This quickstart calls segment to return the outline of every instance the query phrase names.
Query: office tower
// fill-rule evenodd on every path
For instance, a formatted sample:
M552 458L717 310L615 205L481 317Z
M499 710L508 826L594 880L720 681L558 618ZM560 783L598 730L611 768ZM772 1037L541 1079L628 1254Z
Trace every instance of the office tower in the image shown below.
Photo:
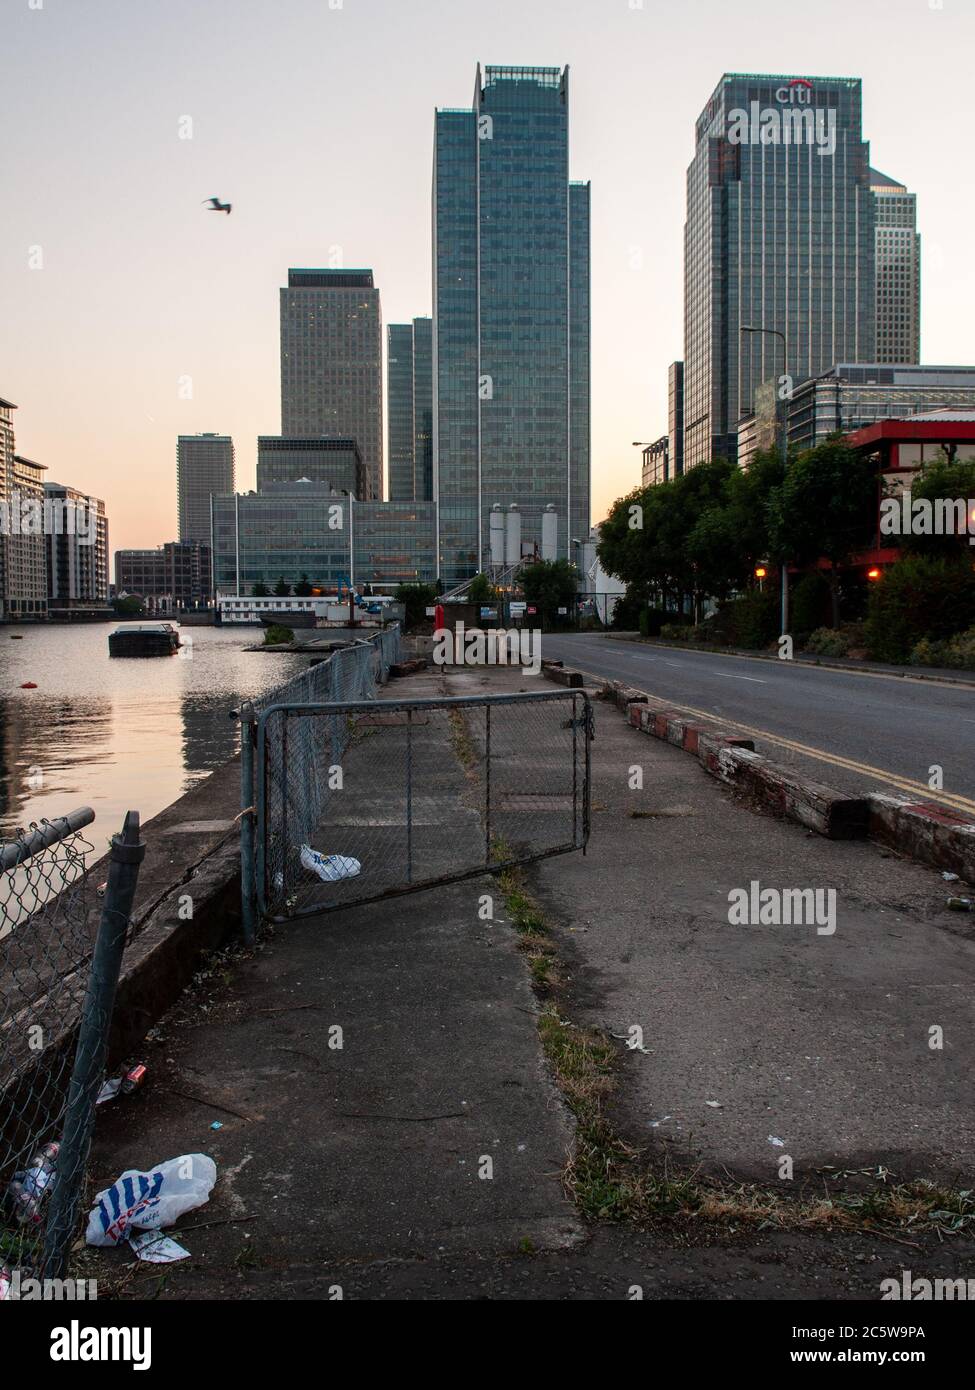
M495 504L521 512L521 551L541 551L543 514L555 510L554 553L573 561L589 535L590 475L590 318L589 184L569 183L568 69L537 67L478 67L472 109L436 112L433 202L434 277L433 486L439 505L440 572L448 588L491 565L489 516Z
M676 360L668 369L668 429L670 477L680 476L683 472L684 416L684 363Z
M916 364L920 362L920 237L916 229L916 195L908 192L906 187L875 170L870 170L875 217L876 300L877 339L876 344L876 360L881 363Z
M432 318L416 318L409 324L389 324L387 331L387 377L389 420L389 497L392 501L415 500L432 500L433 431L432 426Z
M210 544L210 496L232 492L235 485L234 445L231 438L213 433L204 433L190 436L179 435L177 453L178 533L180 540Z
M49 614L70 617L73 612L106 607L109 596L109 553L108 522L104 502L70 486L52 482L44 482L44 495L51 522L46 534L46 559Z
M305 480L317 483L326 483L337 492L350 491L359 499L365 498L367 483L363 462L357 441L350 437L324 437L294 438L283 436L262 436L258 438L257 489L259 493L269 484Z
M861 82L857 79L725 74L696 122L696 151L687 172L687 212L685 234L684 471L712 457L735 458L738 419L753 409L756 388L783 375L783 342L768 332L741 334L743 325L785 334L788 375L797 383L841 361L871 361L875 359L874 202L870 189L869 147L861 135Z
M351 436L357 440L365 468L368 498L381 499L383 483L382 331L380 296L371 270L290 269L287 287L280 290L281 435L294 437Z

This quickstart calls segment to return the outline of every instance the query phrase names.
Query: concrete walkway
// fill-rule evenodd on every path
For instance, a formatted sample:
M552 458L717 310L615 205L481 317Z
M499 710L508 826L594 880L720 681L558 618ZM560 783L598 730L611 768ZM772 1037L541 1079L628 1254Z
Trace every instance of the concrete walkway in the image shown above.
M179 1223L194 1258L161 1273L116 1250L90 1256L101 1284L131 1295L200 1298L366 1297L383 1298L625 1298L635 1282L649 1298L878 1297L880 1278L907 1264L949 1276L971 1265L975 1244L921 1237L912 1252L879 1238L764 1232L721 1238L662 1232L582 1227L560 1184L574 1132L542 1058L536 1028L538 1007L511 926L477 916L480 894L499 895L493 878L482 878L286 924L251 959L218 961L166 1020L146 1054L151 1076L143 1090L100 1113L92 1166L94 1186L183 1152L211 1153L220 1174L210 1204ZM869 845L830 843L741 807L686 754L632 730L612 706L596 703L592 839L587 853L551 858L528 872L534 892L553 919L568 992L558 1005L566 1017L617 1035L623 1072L612 1119L647 1152L775 1183L779 1158L791 1155L800 1181L827 1162L844 1169L886 1164L898 1176L975 1174L972 1120L971 920L943 910L948 890L934 871L896 860ZM836 887L836 935L798 927L731 927L727 891L754 878L769 886ZM397 680L385 693L395 698L553 688L520 672L474 670ZM464 779L441 776L443 833L472 824ZM624 1045L633 1025L642 1027L644 1052ZM944 1028L944 1049L927 1048L932 1025ZM630 789L632 768L643 768L643 790Z

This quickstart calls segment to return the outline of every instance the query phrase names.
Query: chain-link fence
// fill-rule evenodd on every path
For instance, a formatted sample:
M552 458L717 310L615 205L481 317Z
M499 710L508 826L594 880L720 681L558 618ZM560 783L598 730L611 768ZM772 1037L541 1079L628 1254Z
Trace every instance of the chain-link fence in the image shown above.
M584 847L589 833L589 778L592 705L583 690L374 702L351 699L303 705L274 704L262 711L257 724L257 882L260 910L275 921L305 915L450 881Z
M400 652L400 626L394 623L372 637L341 648L241 710L241 806L242 921L245 941L253 941L256 924L256 841L254 825L257 803L254 756L257 720L273 705L319 705L339 702L375 700ZM344 745L345 735L339 721L327 728L320 722L310 721L295 725L276 750L277 764L289 766L287 779L278 774L278 785L295 789L280 809L288 819L290 840L300 845L309 841L321 817L324 791L322 770Z
M40 822L0 846L0 1122L0 1297L6 1297L13 1277L60 1277L77 1218L97 1092L102 1080L112 1008L143 846L138 843L138 817L130 812L123 835L114 839L108 878L101 900L86 869L94 845L84 835L95 814L85 807L57 820Z

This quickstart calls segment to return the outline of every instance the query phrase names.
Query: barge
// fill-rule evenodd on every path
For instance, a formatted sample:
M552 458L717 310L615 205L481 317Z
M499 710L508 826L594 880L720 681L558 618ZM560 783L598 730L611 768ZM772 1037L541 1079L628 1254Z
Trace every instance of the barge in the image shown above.
M181 644L177 631L171 624L162 622L149 624L124 624L109 635L109 654L113 657L136 657L167 656L175 654Z

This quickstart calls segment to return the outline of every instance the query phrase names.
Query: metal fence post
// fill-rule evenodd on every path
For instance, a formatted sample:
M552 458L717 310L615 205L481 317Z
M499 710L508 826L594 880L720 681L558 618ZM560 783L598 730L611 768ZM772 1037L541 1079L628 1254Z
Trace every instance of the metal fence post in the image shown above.
M255 880L256 873L255 852L255 832L256 800L254 770L254 748L255 712L252 702L243 702L239 712L241 735L241 805L240 828L241 882L241 913L243 940L248 947L254 943L256 932Z
M105 900L97 934L81 1020L65 1118L65 1127L57 1162L57 1174L45 1236L44 1277L61 1278L75 1225L94 1118L95 1102L104 1074L110 1025L122 959L141 864L146 849L139 836L139 812L127 812L121 834L113 836Z

